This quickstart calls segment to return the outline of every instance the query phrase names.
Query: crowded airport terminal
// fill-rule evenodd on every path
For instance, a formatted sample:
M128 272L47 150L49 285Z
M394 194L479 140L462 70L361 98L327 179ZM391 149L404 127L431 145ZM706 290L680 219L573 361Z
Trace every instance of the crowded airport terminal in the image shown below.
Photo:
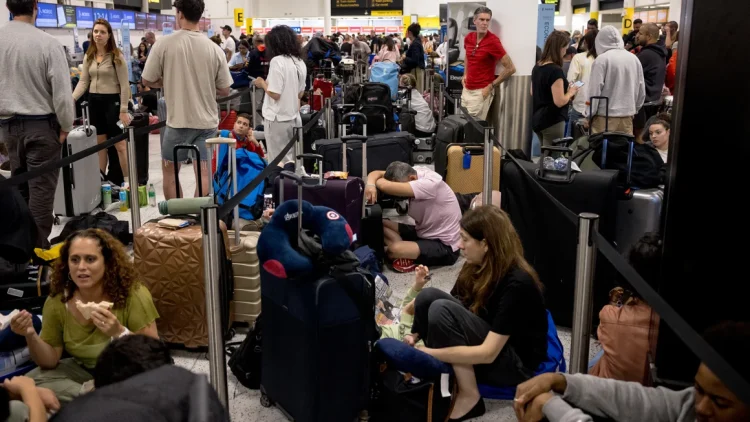
M0 0L0 422L244 422L494 422L515 421L750 422L750 289L745 282L749 228L742 190L750 133L746 49L738 45L750 37L750 2L723 0L310 0Z

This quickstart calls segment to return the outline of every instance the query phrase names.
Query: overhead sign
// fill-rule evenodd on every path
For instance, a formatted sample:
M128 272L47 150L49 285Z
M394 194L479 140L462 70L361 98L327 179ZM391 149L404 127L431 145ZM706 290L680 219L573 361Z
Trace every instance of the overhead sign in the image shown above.
M362 31L362 27L360 26L352 26L349 28L350 32L355 33L361 33Z
M400 16L402 12L404 0L331 0L331 16L338 16L369 15L376 16ZM373 12L387 11L394 12L398 11L398 15L378 15Z
M236 27L240 27L244 26L244 9L242 8L235 8L234 11L234 22Z
M402 16L404 11L400 10L374 10L371 12L371 16L379 17L396 16Z
M623 8L622 25L622 35L626 35L632 30L633 24L633 17L635 12L635 8Z
M301 27L291 27L291 28L296 34L300 34L301 32Z
M554 31L554 21L555 5L542 4L538 6L538 14L537 37L537 46L543 49L548 36Z
M585 7L581 7L583 8L575 8L573 12L575 14L586 14L587 12L587 8Z
M302 27L301 29L301 33L304 34L312 34L313 32L313 28L311 27Z
M386 27L374 27L374 31L378 34L381 34L386 32Z

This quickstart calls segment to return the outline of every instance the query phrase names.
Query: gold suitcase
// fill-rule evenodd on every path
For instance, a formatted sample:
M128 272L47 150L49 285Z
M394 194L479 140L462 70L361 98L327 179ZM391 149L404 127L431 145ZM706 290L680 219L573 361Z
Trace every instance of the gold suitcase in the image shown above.
M484 160L484 146L481 144L450 144L447 148L447 160L445 180L454 192L462 194L477 193L482 192L483 188ZM500 190L500 178L501 156L498 147L493 147L494 154L493 163L492 185L494 190ZM464 164L465 156L468 163L467 169Z

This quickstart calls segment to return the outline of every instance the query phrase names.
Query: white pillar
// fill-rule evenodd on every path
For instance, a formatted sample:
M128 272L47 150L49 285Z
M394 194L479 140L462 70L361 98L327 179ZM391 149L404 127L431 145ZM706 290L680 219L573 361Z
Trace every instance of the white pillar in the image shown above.
M141 12L144 13L148 13L149 11L149 4L148 0L141 0Z
M489 29L501 38L504 47L516 67L516 72L511 78L496 89L496 93L488 120L494 128L499 141L507 148L514 149L519 148L531 154L531 127L532 99L530 94L531 72L536 62L536 46L538 19L538 3L531 1L505 0L487 0L487 5L493 12L493 20Z
M560 15L565 16L565 30L572 32L572 21L573 13L572 0L561 0L559 9Z
M590 14L590 19L597 19L598 22L599 20L599 0L591 0L590 5L590 11L589 16ZM601 30L601 26L600 24L600 28Z
M681 24L681 12L682 0L670 0L670 6L668 16L669 21L675 21L679 24Z
M331 4L330 0L321 0L323 3L324 16L323 17L324 35L331 34L332 18L331 20Z

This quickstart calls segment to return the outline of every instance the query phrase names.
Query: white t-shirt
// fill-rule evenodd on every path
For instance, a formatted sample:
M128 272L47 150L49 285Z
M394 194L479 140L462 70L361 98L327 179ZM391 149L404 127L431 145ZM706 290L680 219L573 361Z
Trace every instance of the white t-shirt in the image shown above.
M570 83L580 81L585 82L575 97L572 104L573 108L579 113L583 114L586 108L587 94L587 88L589 81L591 72L591 68L595 58L589 56L587 52L575 54L572 60L566 77Z
M270 61L268 77L267 76L268 90L281 96L278 101L265 94L262 112L265 120L283 122L295 119L299 114L299 94L305 90L305 81L307 69L304 63L301 59L287 56L276 56Z
M411 108L416 112L415 121L416 129L422 132L426 132L430 133L435 131L436 125L432 111L423 96L416 89L412 89L411 96Z
M233 54L234 54L236 49L236 45L234 41L231 37L228 37L223 41L221 46L222 50L228 50Z

